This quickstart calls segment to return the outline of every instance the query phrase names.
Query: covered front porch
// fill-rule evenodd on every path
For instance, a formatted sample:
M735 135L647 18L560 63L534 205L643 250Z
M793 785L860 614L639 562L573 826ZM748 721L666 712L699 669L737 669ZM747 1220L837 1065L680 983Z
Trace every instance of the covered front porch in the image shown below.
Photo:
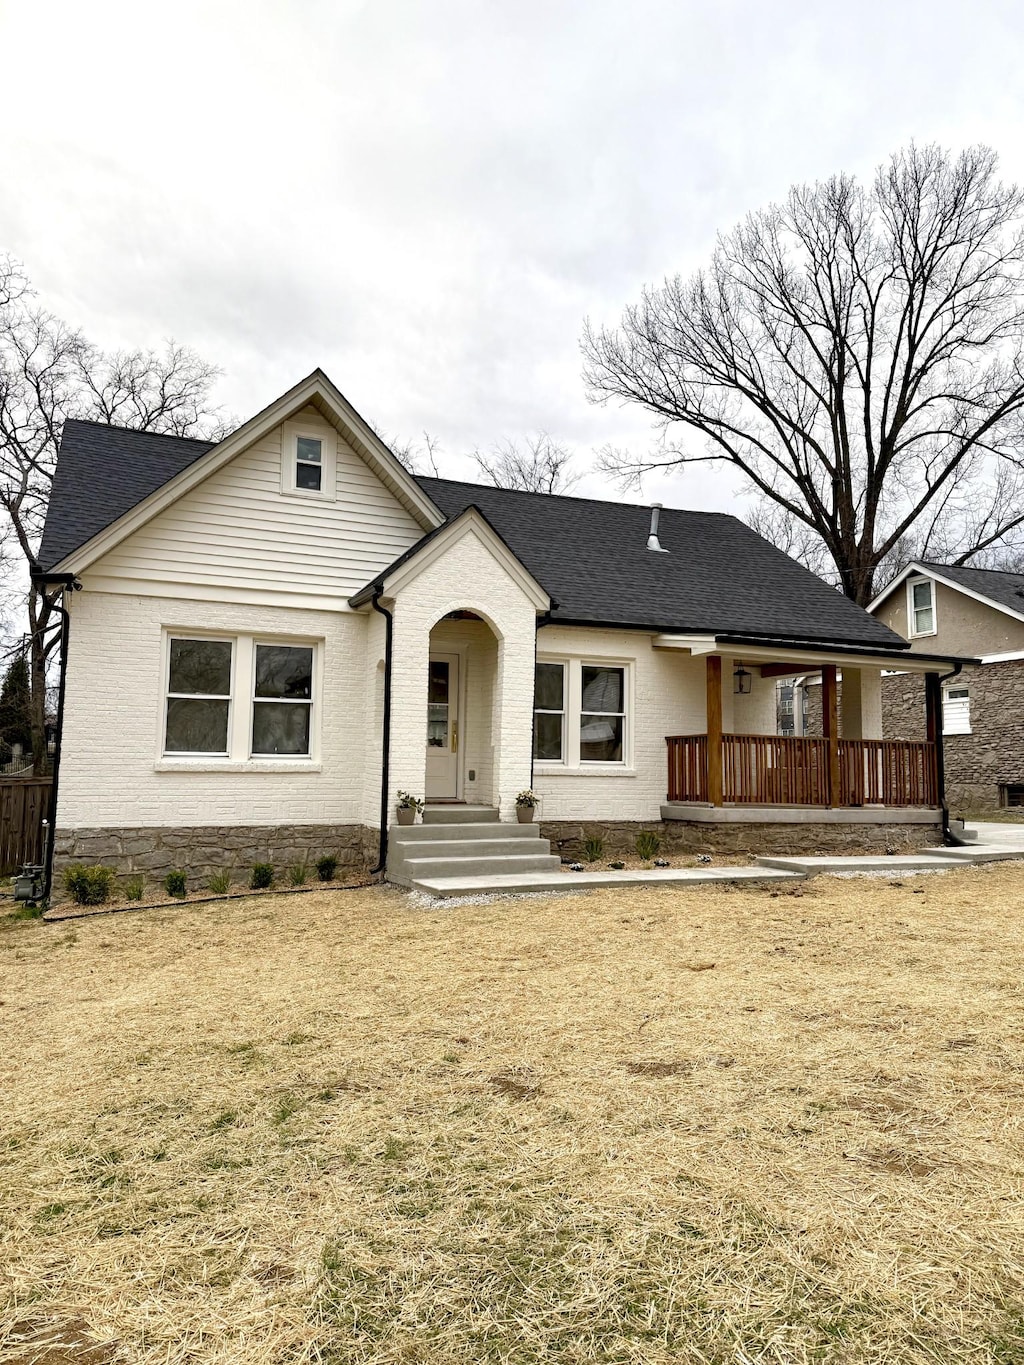
M877 812L879 820L889 820L897 813L938 812L942 806L941 687L937 661L911 656L889 661L860 655L822 657L810 650L778 650L754 645L732 648L720 640L689 643L690 653L705 653L706 724L703 732L666 735L667 781L663 819L716 818L696 811L735 812L732 818L780 819L791 810L795 819L807 819L810 812ZM773 688L779 679L820 677L822 707L821 734L779 735L774 707L727 705L752 690ZM883 738L880 679L883 666L895 668L897 664L925 675L925 740L915 741ZM759 720L758 729L728 729L723 715ZM655 645L665 648L682 647L678 637L662 637Z

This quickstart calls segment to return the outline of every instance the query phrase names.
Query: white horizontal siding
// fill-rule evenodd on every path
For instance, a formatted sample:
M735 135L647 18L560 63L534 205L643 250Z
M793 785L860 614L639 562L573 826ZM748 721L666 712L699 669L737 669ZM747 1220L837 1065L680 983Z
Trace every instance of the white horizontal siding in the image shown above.
M282 427L273 430L93 564L86 577L98 583L202 584L237 589L242 601L246 591L327 598L336 604L354 593L423 536L423 529L329 423L314 408L307 408L295 420L337 447L332 500L282 493Z

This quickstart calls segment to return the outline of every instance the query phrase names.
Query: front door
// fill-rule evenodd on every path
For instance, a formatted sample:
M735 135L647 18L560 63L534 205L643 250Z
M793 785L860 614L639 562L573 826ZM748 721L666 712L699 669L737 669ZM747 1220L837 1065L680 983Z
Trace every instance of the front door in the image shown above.
M428 800L456 800L459 796L459 717L458 710L459 688L459 655L436 654L429 658L425 795Z

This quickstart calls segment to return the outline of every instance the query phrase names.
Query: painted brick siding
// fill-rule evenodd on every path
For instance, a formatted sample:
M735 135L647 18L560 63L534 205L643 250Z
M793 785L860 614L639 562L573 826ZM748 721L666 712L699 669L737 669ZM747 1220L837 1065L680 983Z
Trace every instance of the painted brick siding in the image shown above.
M633 675L632 710L626 721L631 734L632 760L621 772L583 768L560 770L550 765L536 765L533 786L542 798L540 817L543 821L586 820L657 821L667 794L667 735L704 733L706 726L706 660L678 650L652 648L652 637L641 632L547 626L538 631L538 655L592 662L626 662ZM723 722L726 729L742 733L776 733L774 680L765 680L754 674L751 693L739 696L732 693L732 661L723 660Z
M947 802L952 807L995 808L999 803L1001 784L1024 783L1024 660L965 667L958 680L970 689L971 735L944 735L944 747ZM882 677L883 738L922 741L925 737L925 686L923 674L895 674ZM820 687L808 688L808 733L821 734Z
M72 596L70 646L58 816L58 828L88 827L199 826L361 825L364 821L364 764L359 761L364 724L366 618L358 614L222 604L84 591ZM277 764L265 771L229 771L200 763L191 771L157 771L164 713L162 627L233 634L244 631L270 637L287 635L323 639L322 693L320 701L321 760L301 770ZM249 685L239 679L235 693Z

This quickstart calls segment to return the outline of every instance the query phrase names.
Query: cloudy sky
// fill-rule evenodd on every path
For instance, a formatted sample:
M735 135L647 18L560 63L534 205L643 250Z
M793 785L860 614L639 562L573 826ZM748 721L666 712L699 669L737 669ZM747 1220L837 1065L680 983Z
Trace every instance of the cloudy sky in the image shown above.
M801 182L844 169L864 173L910 138L958 147L980 139L998 148L1006 176L1024 180L1024 26L1017 3L865 0L853 5L676 0L488 0L178 1L174 4L1 0L0 248L21 257L46 303L107 347L154 345L173 335L224 369L218 397L238 417L248 416L319 364L382 431L408 438L426 429L440 439L450 475L468 473L464 451L540 429L578 449L584 468L607 441L642 449L655 438L642 412L587 404L577 346L583 317L612 322L646 282L693 269L708 257L716 231ZM727 471L703 465L644 488L669 504L728 509L737 492ZM610 497L614 490L590 473L579 491Z

